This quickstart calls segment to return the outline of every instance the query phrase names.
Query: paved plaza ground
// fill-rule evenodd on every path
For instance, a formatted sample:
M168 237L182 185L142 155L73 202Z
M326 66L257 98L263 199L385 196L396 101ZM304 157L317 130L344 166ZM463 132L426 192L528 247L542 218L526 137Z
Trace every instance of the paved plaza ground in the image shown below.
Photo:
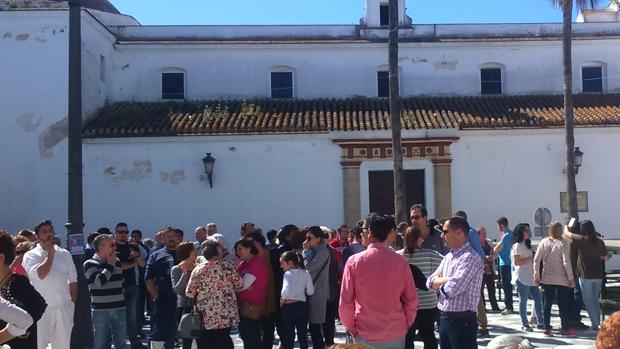
M515 334L529 339L536 348L561 348L586 349L595 348L594 342L595 342L596 333L590 330L582 331L578 331L577 336L572 338L564 337L555 332L553 337L548 337L543 334L542 330L535 330L531 333L525 333L520 331L520 318L518 314L504 316L497 313L489 313L488 317L490 336L478 339L479 348L486 348L487 344L495 337L504 334ZM345 343L344 329L338 322L336 343ZM557 306L553 306L552 325L555 329L560 327ZM243 349L243 345L241 340L238 335L234 335L235 348ZM583 311L584 320L583 322L588 325L590 324L587 318L587 314ZM415 348L423 348L423 342L415 342ZM273 348L279 348L275 344Z

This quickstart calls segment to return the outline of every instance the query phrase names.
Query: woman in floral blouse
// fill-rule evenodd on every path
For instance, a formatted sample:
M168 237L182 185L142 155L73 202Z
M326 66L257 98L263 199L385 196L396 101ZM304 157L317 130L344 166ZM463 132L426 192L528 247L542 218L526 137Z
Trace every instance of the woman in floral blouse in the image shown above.
M239 316L235 291L242 288L242 280L232 264L221 259L223 252L219 242L212 240L208 240L203 243L203 256L207 261L195 267L191 274L187 289L187 296L195 298L198 309L202 314L205 329L199 343L199 349L211 348L224 349L233 349L234 347L230 334L231 328L239 325Z

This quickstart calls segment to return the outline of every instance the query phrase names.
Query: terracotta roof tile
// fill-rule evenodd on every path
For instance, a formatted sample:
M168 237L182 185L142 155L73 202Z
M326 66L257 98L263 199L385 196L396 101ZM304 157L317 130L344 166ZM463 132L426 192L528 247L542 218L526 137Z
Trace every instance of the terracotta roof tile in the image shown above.
M248 101L139 102L120 102L102 108L97 116L87 124L83 131L84 137L127 137L226 134L249 134L344 131L389 130L391 126L388 100L380 98L352 98L345 99L287 100L268 99ZM426 97L414 97L401 99L401 125L403 129L447 129L451 128L470 129L562 127L563 123L563 100L561 95L529 95L525 96ZM576 124L586 126L611 125L620 126L620 94L577 94L574 101Z

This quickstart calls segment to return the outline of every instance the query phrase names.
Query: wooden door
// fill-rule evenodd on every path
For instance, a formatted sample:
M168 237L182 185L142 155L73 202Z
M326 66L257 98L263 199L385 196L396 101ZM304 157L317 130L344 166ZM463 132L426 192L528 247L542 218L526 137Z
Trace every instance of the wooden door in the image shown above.
M381 214L394 214L394 204L393 171L389 170L384 170L380 171L369 171L369 201L370 212L375 212ZM425 170L404 170L406 202L407 208L417 203L426 204L425 197Z

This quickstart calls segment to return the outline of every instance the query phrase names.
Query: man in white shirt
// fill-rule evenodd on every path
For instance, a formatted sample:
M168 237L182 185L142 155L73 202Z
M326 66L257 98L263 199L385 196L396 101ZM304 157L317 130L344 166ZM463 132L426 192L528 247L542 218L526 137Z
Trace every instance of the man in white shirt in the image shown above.
M37 334L38 348L45 348L51 343L51 349L66 349L70 347L70 339L73 326L74 306L77 295L77 276L75 266L70 253L54 244L55 233L51 221L47 220L38 224L34 229L40 243L33 249L25 254L22 264L35 288L44 298L48 306L42 317L37 323Z

